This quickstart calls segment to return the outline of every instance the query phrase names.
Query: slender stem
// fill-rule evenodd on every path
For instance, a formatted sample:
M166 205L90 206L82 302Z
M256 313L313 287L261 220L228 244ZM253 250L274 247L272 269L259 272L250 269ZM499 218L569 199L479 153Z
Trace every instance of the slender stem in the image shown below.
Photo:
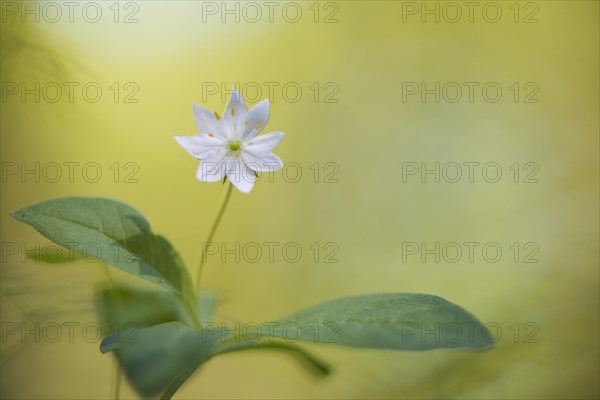
M122 377L122 373L121 368L115 356L114 363L115 369L114 367L115 372L113 384L114 390L114 398L115 400L119 400L120 398L121 382Z
M206 251L206 246L211 242L218 227L230 198L233 188L233 184L230 182L223 202L219 212L214 222L210 232L206 241L202 243L202 251L198 268L197 272L196 283L196 287L199 292L200 289L201 276L204 264L205 263L204 258Z
M280 350L287 351L300 357L303 361L307 362L307 366L311 367L309 370L319 376L329 375L331 372L331 367L325 362L312 355L311 353L297 346L281 342L261 342L247 341L241 343L241 345L226 346L227 342L223 343L225 347L215 351L211 357L222 354L239 351L266 349ZM238 336L234 338L236 344L240 339L245 340L250 340L248 339Z
M111 378L111 392L115 400L120 400L121 385L122 373L121 367L115 355L113 363L113 375ZM101 261L102 268L111 286L114 288L115 284L110 274L109 268L107 263Z

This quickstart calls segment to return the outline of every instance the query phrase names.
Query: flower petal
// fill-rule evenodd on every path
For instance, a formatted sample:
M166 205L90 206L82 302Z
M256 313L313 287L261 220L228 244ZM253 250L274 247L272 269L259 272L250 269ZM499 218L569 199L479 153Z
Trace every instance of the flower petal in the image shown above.
M270 106L268 98L259 103L254 106L247 114L245 118L243 123L245 127L243 135L241 140L247 140L255 137L259 133L261 132L264 127L267 123L269 118L269 108Z
M230 138L241 138L243 131L243 122L248 112L246 104L244 100L235 87L233 87L229 102L226 108L223 119L229 130Z
M224 144L223 140L216 136L212 137L206 134L200 134L193 136L175 136L174 138L180 146L184 148L189 153L196 158L202 159L214 153L217 148L222 148Z
M221 180L225 175L226 166L228 161L227 158L227 153L224 149L219 149L210 157L206 158L202 160L197 171L196 175L197 179L203 182L216 182Z
M255 177L256 179L254 172L247 167L243 161L238 157L232 156L228 161L225 173L231 182L240 192L245 193L249 193L254 185Z
M260 151L271 151L280 143L283 138L285 134L284 132L274 132L272 133L263 134L245 142L244 144L244 148L255 149L256 147L257 151L260 147Z
M196 125L200 133L206 133L204 134L214 133L212 134L223 136L223 129L222 124L217 118L214 112L204 108L197 104L193 102L193 112Z
M271 172L282 168L283 164L280 158L276 155L269 151L257 153L247 151L243 151L241 155L242 159L248 168L254 171L261 172Z

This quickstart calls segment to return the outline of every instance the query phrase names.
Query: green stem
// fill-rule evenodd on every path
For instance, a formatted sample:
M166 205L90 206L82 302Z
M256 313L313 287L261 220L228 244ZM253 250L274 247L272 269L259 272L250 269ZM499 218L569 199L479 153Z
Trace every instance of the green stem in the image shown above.
M204 264L205 263L204 258L206 251L206 247L212 240L215 234L224 213L232 192L233 184L230 182L223 202L219 212L214 222L210 232L206 241L202 245L202 251L196 277L196 288L199 293L200 288L201 276Z
M113 384L114 382L114 398L115 400L119 400L120 398L121 385L122 373L121 368L116 357L115 357L114 361L115 369L115 374Z
M317 376L325 376L331 374L331 367L326 363L300 347L295 345L281 342L262 342L256 343L252 341L241 343L236 347L237 341L240 337L235 337L236 344L224 347L219 350L214 351L211 357L222 354L240 351L267 349L285 351L297 356L306 363L305 366L309 367L309 371L313 373ZM230 341L228 341L223 344L226 344Z
M114 374L111 380L111 392L115 400L119 400L120 398L121 387L122 373L121 367L118 361L117 357L114 357L114 361L113 366ZM110 274L109 268L107 263L101 261L102 268L111 286L115 288L115 283Z

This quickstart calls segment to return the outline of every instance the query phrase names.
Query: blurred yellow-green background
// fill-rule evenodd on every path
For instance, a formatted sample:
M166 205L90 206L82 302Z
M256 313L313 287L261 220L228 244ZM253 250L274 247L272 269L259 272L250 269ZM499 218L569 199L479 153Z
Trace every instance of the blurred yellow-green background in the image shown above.
M111 197L135 206L178 248L192 273L224 192L223 185L199 183L194 177L198 162L177 145L171 136L196 134L192 111L193 100L219 112L225 108L230 86L237 85L250 104L271 97L271 119L265 131L284 131L287 135L275 151L291 167L257 183L249 196L235 191L216 238L230 247L256 242L292 243L304 252L295 264L276 250L274 259L244 260L208 258L203 285L222 292L221 317L263 322L300 308L338 297L375 292L412 292L436 294L468 309L484 322L501 328L496 349L482 353L439 351L409 353L344 349L311 344L305 346L337 367L332 377L316 381L284 355L259 352L227 355L208 362L175 396L184 398L598 398L599 365L598 135L599 131L599 3L595 1L483 2L432 2L371 1L225 2L165 1L44 3L2 1L2 98L1 108L2 207L2 355L1 394L3 398L109 398L113 361L76 330L75 340L24 344L7 334L7 323L94 322L93 289L106 278L100 264L45 265L21 259L25 249L49 243L31 228L8 217L10 210L50 198L74 195ZM434 249L435 244L477 242L473 262L464 254L456 261L402 251L409 241ZM493 263L480 252L486 242L502 248L502 255ZM497 181L482 173L482 165L496 162L503 174ZM440 183L430 174L421 179L422 168L433 168L440 164ZM463 177L453 184L453 162L462 166ZM479 162L470 183L465 163ZM402 173L416 165L420 170L415 176ZM123 397L135 397L133 390L125 386ZM316 259L313 244L321 249Z

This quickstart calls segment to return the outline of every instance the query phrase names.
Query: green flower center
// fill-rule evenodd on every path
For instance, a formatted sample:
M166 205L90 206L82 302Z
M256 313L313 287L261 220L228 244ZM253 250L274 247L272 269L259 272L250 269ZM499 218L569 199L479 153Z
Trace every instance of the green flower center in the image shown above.
M241 147L241 142L235 140L229 142L229 149L233 152L237 152Z

